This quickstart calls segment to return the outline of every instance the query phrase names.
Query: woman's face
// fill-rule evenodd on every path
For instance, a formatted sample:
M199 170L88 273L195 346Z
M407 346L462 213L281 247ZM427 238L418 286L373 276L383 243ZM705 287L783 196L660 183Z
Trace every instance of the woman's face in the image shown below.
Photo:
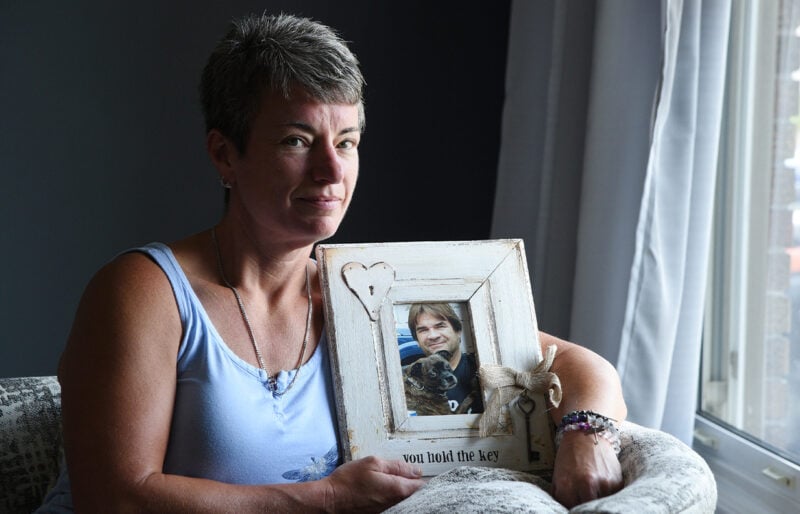
M310 98L301 92L294 91L290 100L273 92L265 94L259 112L253 122L244 155L235 151L231 164L232 177L226 177L232 184L230 207L261 236L269 237L269 242L306 245L329 237L335 233L350 203L357 179L359 163L358 148L360 137L358 109L357 105L324 104Z

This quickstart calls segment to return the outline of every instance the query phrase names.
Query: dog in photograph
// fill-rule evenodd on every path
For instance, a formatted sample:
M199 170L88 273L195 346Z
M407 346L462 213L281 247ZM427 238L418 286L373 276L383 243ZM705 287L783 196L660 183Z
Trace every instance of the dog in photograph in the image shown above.
M450 415L451 411L446 392L456 386L458 382L449 363L451 355L448 351L443 350L433 354L419 359L403 368L403 375L407 408L410 412L415 410L417 415Z

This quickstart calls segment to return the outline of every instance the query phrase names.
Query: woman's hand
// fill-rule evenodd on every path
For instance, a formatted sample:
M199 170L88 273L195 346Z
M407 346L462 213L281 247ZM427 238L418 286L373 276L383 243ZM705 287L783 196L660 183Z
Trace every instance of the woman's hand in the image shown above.
M553 476L553 497L567 508L595 499L607 496L620 490L624 486L620 463L610 443L600 436L596 441L594 434L574 431L565 433L556 454Z
M419 468L401 461L389 461L374 457L367 457L344 464L323 480L327 482L325 510L329 512L380 512L401 501L412 494L424 484Z

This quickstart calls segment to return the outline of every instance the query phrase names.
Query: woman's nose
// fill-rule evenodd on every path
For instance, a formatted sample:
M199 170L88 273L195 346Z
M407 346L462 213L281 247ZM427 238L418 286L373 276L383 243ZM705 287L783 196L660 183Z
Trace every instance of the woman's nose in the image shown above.
M312 173L314 180L331 183L337 183L342 181L344 176L344 166L341 158L338 154L335 147L327 145L320 145L316 150L314 157Z

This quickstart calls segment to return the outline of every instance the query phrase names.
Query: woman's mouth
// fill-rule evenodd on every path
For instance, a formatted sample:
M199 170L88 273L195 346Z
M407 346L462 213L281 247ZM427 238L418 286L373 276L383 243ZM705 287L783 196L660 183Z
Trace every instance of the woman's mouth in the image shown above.
M299 198L301 201L318 209L328 211L338 209L342 203L341 199L335 196L321 195L315 195L313 196L304 196Z

